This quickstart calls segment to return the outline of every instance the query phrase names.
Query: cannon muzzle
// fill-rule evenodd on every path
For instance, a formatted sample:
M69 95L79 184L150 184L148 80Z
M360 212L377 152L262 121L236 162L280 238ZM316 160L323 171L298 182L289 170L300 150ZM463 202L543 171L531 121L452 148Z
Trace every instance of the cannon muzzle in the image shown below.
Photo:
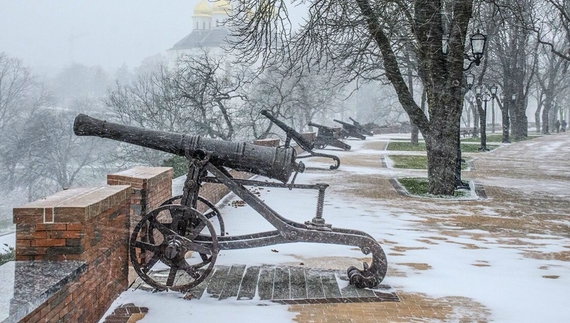
M333 128L334 127L330 127L323 125L312 122L310 122L309 121L308 126L319 128L328 129L332 130Z
M119 124L97 119L80 113L75 119L73 128L76 135L81 136L95 136L130 143L136 145L182 156L190 157L209 156L209 161L219 167L226 167L240 171L244 171L287 182L294 170L303 171L295 161L296 154L293 148L282 148L266 147L243 142L238 143L194 136L147 129Z
M278 119L272 115L272 113L267 110L262 110L260 113L269 119L284 131L288 137L292 138L302 149L306 151L310 151L314 149L314 144L310 142L306 139L299 133L295 130Z

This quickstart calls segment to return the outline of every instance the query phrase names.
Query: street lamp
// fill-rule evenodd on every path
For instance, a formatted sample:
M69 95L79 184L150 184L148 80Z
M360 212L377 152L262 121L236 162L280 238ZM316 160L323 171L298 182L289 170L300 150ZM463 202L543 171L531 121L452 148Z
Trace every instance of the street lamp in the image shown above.
M465 75L466 81L466 89L469 90L471 89L475 81L475 76L470 72Z
M463 67L463 71L468 71L472 66L474 62L476 66L479 66L486 46L486 41L487 37L478 31L470 37L471 57L468 53L464 53L464 59L471 61L467 68ZM461 135L460 131L461 125L461 118L459 116L457 132L457 156L456 163L455 186L458 189L469 189L469 184L461 180L461 163L465 161L461 157L461 149L460 145L461 139ZM448 34L443 34L442 39L442 54L447 55L449 51L449 44L450 38ZM469 91L474 84L475 78L473 74L469 73L465 76L465 92Z
M485 50L487 37L478 30L477 32L470 37L470 41L472 56L464 52L464 59L471 61L467 68L464 68L464 72L465 71L469 70L474 62L476 66L479 66L481 62L481 59Z
M480 119L481 139L481 147L477 150L482 151L490 151L486 146L486 123L487 107L487 103L491 98L487 90L483 91L483 86L477 86L476 89L476 99L484 101L484 107L482 112L481 110L479 114ZM479 103L478 106L479 108Z

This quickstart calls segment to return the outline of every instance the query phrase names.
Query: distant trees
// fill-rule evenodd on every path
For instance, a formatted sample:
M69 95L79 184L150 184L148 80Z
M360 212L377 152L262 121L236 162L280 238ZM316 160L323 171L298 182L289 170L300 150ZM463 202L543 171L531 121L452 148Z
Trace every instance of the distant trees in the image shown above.
M25 188L29 199L32 200L58 190L69 188L78 183L92 181L103 176L107 170L105 163L110 149L109 144L103 144L90 137L79 137L74 135L72 127L76 112L47 110L41 109L31 114L23 120L21 129L16 132L10 146L8 163L13 172L15 186Z
M43 87L34 77L29 68L25 67L22 61L16 58L10 57L4 53L0 53L0 150L3 152L0 155L0 180L4 189L12 190L15 186L17 161L11 156L15 151L21 148L15 144L22 124L22 120L42 106L50 103L50 97Z
M341 111L343 104L342 100L348 96L339 84L338 77L331 73L319 72L308 73L297 70L291 71L289 67L274 65L265 69L260 76L254 79L247 94L247 100L249 107L245 113L241 113L246 124L255 138L265 138L271 133L282 134L275 126L264 117L260 115L260 110L269 110L278 118L300 132L308 130L308 123L312 121L317 122L326 118L332 119L333 114Z
M71 186L82 180L102 176L98 171L104 168L103 160L107 155L107 150L100 145L96 145L89 139L74 136L72 129L73 120L76 114L75 110L92 110L97 104L96 100L85 98L70 99L67 106L60 106L55 97L33 75L30 69L25 67L19 59L9 57L2 53L0 57L0 151L0 191L25 190L28 199L31 200ZM66 111L71 106L74 110Z

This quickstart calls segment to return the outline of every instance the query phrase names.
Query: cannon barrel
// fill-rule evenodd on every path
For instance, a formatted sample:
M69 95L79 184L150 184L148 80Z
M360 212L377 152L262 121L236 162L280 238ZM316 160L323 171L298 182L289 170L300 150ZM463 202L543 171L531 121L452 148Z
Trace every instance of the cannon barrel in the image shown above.
M308 125L309 126L320 128L326 129L330 129L331 130L335 128L319 124L313 122L309 122Z
M354 127L352 128L356 127L355 125L342 121L336 119L332 119L336 122L348 127Z
M373 136L373 132L372 132L368 130L358 122L351 117L348 118L353 122L354 126L356 126L358 130L359 131L364 134L369 136Z
M266 147L243 142L236 143L232 142L207 138L147 129L119 124L97 119L80 113L75 119L73 127L75 134L79 136L95 136L124 142L182 156L199 156L205 154L209 155L209 161L219 167L228 167L240 171L244 171L287 182L292 172L300 168L295 161L296 154L293 148L282 148Z
M342 124L343 128L343 135L346 137L353 137L358 138L364 140L367 138L363 135L361 133L358 126L351 124L335 119L332 119L336 122Z
M267 110L262 110L260 113L269 119L284 131L286 132L287 136L289 136L302 148L306 151L310 151L314 149L314 144L310 142L306 139L299 133L295 130L278 119L272 115L272 113Z

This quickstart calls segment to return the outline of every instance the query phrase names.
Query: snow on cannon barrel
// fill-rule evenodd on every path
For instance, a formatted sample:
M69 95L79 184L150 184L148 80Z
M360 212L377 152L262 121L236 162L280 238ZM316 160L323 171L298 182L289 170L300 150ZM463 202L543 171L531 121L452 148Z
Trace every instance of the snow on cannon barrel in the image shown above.
M81 136L96 136L129 143L136 145L182 156L191 157L200 154L207 154L211 163L217 166L226 167L240 171L244 171L272 178L287 183L293 171L303 172L302 164L295 163L296 155L294 148L282 148L266 147L243 142L236 143L232 142L207 138L147 129L119 124L98 119L80 113L75 119L73 128L76 135Z

